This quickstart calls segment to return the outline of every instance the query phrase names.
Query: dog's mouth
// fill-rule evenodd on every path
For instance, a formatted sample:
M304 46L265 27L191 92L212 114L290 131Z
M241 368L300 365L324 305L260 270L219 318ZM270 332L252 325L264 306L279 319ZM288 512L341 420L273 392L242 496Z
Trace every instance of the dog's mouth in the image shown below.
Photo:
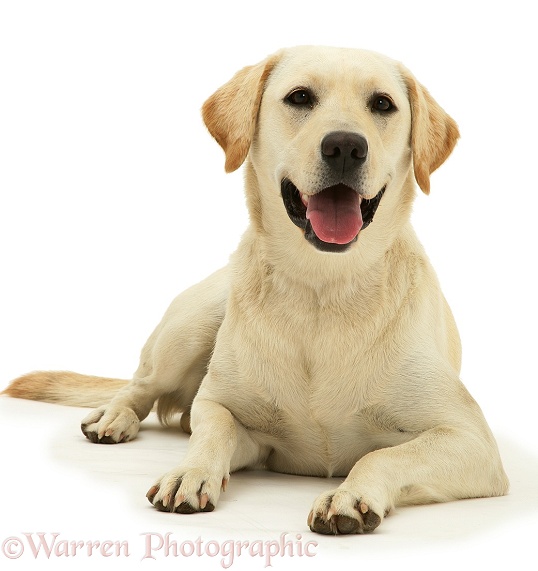
M365 229L372 221L381 199L386 189L385 185L374 198L368 199L362 198L358 192L342 183L324 189L313 195L302 194L295 185L288 179L284 179L281 184L281 193L286 210L292 222L304 231L305 238L320 251L329 252L344 252L357 240L359 233Z

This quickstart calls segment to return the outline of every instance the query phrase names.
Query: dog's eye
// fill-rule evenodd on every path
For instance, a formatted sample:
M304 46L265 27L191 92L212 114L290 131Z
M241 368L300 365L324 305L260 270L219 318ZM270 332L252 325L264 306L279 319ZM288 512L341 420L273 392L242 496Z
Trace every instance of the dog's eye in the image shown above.
M293 105L298 106L312 106L313 102L313 97L309 91L303 88L300 88L293 91L286 97L286 101Z
M396 109L392 101L388 96L382 95L377 95L373 98L372 107L373 110L385 113Z

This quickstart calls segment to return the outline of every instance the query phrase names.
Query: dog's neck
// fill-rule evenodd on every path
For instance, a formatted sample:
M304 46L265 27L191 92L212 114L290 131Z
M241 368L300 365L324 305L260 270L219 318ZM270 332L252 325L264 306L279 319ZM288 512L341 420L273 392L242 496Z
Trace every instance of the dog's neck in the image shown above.
M390 280L399 281L399 288L404 296L413 281L417 258L425 258L420 244L408 220L414 193L412 176L408 176L404 184L410 186L408 205L402 208L401 220L384 220L381 212L375 222L383 226L383 231L378 233L369 228L346 253L331 253L319 252L304 237L301 230L293 225L286 214L279 191L276 187L270 192L260 193L259 184L275 184L259 177L248 160L245 171L246 193L251 222L240 243L237 254L232 257L232 263L242 287L254 291L265 291L268 287L286 296L300 290L303 301L320 305L332 305L360 299L368 305L378 303Z

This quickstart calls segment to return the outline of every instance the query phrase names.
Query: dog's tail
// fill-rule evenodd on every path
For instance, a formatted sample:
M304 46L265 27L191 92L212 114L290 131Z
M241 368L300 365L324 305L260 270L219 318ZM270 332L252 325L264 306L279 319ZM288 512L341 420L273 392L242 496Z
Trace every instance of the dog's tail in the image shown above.
M128 380L115 379L91 376L65 371L39 371L27 374L16 379L1 393L13 397L72 406L94 408L107 404L121 388L128 384Z

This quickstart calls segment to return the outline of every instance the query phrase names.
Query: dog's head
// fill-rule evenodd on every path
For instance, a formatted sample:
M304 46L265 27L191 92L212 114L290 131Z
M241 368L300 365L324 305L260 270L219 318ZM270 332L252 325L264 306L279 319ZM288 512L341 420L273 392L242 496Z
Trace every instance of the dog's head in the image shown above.
M357 50L317 47L299 47L281 51L257 65L242 70L204 103L203 116L208 129L225 151L227 172L238 169L248 156L259 187L274 189L273 197L280 193L279 206L302 231L306 239L319 250L329 252L345 252L372 222L378 208L383 209L384 202L392 202L392 212L412 201L412 185L407 184L412 171L421 189L428 194L430 174L450 155L458 137L457 126L406 68L397 62L378 54Z

